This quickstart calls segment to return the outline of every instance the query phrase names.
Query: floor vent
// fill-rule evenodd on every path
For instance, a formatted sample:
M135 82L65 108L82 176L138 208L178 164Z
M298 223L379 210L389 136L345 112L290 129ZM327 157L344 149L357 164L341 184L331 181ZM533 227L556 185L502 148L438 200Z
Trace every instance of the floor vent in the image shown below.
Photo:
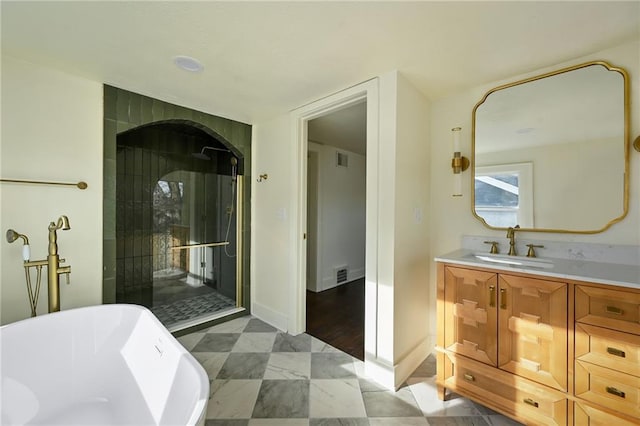
M339 284L347 281L347 269L346 267L344 268L340 268L336 269L336 283Z

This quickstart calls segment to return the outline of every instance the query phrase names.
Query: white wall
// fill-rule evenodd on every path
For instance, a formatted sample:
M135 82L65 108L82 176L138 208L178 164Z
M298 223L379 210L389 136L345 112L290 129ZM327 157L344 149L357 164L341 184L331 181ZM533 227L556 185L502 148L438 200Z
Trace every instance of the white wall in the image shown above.
M252 180L252 199L251 230L252 234L251 255L251 310L253 314L283 330L288 330L289 289L293 280L294 259L291 244L292 212L293 177L291 168L294 152L291 145L290 122L286 115L252 126L252 145L253 153L252 176L256 177L262 174L268 174L268 178L258 183L256 178Z
M430 348L428 337L428 269L429 265L428 220L429 191L428 106L427 100L396 71L377 78L379 105L377 109L379 116L375 152L367 152L367 192L371 181L373 194L367 200L368 225L376 235L375 241L367 236L367 257L376 262L367 271L367 325L365 331L365 365L368 372L387 387L397 387L425 357ZM292 170L297 159L288 156L298 150L296 136L289 131L290 125L284 116L262 123L254 123L254 176L269 172L269 181L254 183L253 218L252 230L254 238L252 257L253 314L287 330L285 323L290 311L287 306L291 296L290 286L295 280L296 247L290 243L297 227L291 216L281 217L278 212L288 207L293 216L297 206L288 204L288 200L298 199Z
M366 157L356 153L338 149L330 145L323 145L309 142L309 151L318 152L318 218L319 226L317 238L318 254L315 260L319 279L311 290L316 291L323 291L337 286L335 272L335 268L347 265L348 271L348 282L365 276L365 251L366 237L365 226L366 204ZM336 151L348 154L348 167L336 167ZM312 259L307 259L308 268ZM308 225L308 233L312 232Z
M102 302L102 189L103 185L102 138L103 105L102 84L9 57L2 56L2 88L0 177L10 179L26 179L71 182L86 181L89 189L81 190L74 187L64 187L0 183L0 230L3 236L0 245L0 295L1 323L5 324L29 317L30 313L21 254L21 239L9 245L4 237L6 230L11 228L28 236L31 244L32 260L45 259L47 255L48 237L47 225L64 213L69 218L71 230L58 232L59 255L71 266L71 283L68 287L63 276L61 280L61 310ZM46 313L48 309L45 274L37 313Z
M640 134L640 115L637 110L640 103L640 41L586 56L567 63L557 65L525 75L515 75L507 79L486 84L446 98L433 102L430 116L432 148L431 177L431 253L435 256L460 248L462 235L484 235L490 237L505 237L505 233L484 228L472 215L469 195L471 180L468 171L463 174L463 197L451 197L452 184L451 159L452 154L450 128L458 126L462 127L461 147L463 155L469 156L471 147L471 114L474 106L489 90L500 85L561 68L594 60L605 60L613 65L625 68L629 74L631 101L631 141ZM527 238L531 238L561 241L631 245L640 245L640 153L631 149L630 180L630 205L627 217L621 222L614 225L606 232L590 235L568 234L517 234ZM435 300L431 300L431 333L435 333ZM432 269L429 294L435 295L435 269Z
M429 146L429 122L425 118L429 116L429 105L425 97L421 94L400 74L397 81L397 116L395 168L395 231L394 254L394 363L397 367L395 382L397 388L432 349L434 342L428 340L428 316L429 298L428 287L430 257L429 246L429 197L430 189L428 183L430 175Z

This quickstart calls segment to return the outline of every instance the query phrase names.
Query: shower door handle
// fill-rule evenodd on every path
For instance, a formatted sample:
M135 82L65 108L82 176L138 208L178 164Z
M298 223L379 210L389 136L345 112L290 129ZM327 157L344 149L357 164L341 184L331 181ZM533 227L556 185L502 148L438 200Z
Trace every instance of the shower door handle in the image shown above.
M229 245L229 244L228 240L224 242L204 243L200 244L194 244L188 245L176 246L169 248L172 250L182 250L195 248L206 247L224 246Z

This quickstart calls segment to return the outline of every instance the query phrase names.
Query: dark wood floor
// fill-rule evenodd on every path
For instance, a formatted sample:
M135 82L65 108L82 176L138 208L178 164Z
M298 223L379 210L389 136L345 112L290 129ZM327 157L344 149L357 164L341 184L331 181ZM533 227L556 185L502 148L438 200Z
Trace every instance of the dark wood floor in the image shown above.
M306 304L307 313L306 326L307 333L359 359L364 361L364 278L318 293L307 291Z

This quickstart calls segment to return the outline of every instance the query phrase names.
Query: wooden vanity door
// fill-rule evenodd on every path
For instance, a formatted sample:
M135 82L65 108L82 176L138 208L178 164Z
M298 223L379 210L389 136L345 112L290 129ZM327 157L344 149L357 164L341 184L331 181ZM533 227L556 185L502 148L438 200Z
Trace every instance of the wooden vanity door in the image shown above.
M567 285L563 283L500 274L499 282L499 310L498 314L499 326L498 336L500 349L499 356L499 368L561 390L567 390Z
M445 274L445 348L449 350L492 366L497 366L497 310L496 306L497 282L497 274L446 266Z

